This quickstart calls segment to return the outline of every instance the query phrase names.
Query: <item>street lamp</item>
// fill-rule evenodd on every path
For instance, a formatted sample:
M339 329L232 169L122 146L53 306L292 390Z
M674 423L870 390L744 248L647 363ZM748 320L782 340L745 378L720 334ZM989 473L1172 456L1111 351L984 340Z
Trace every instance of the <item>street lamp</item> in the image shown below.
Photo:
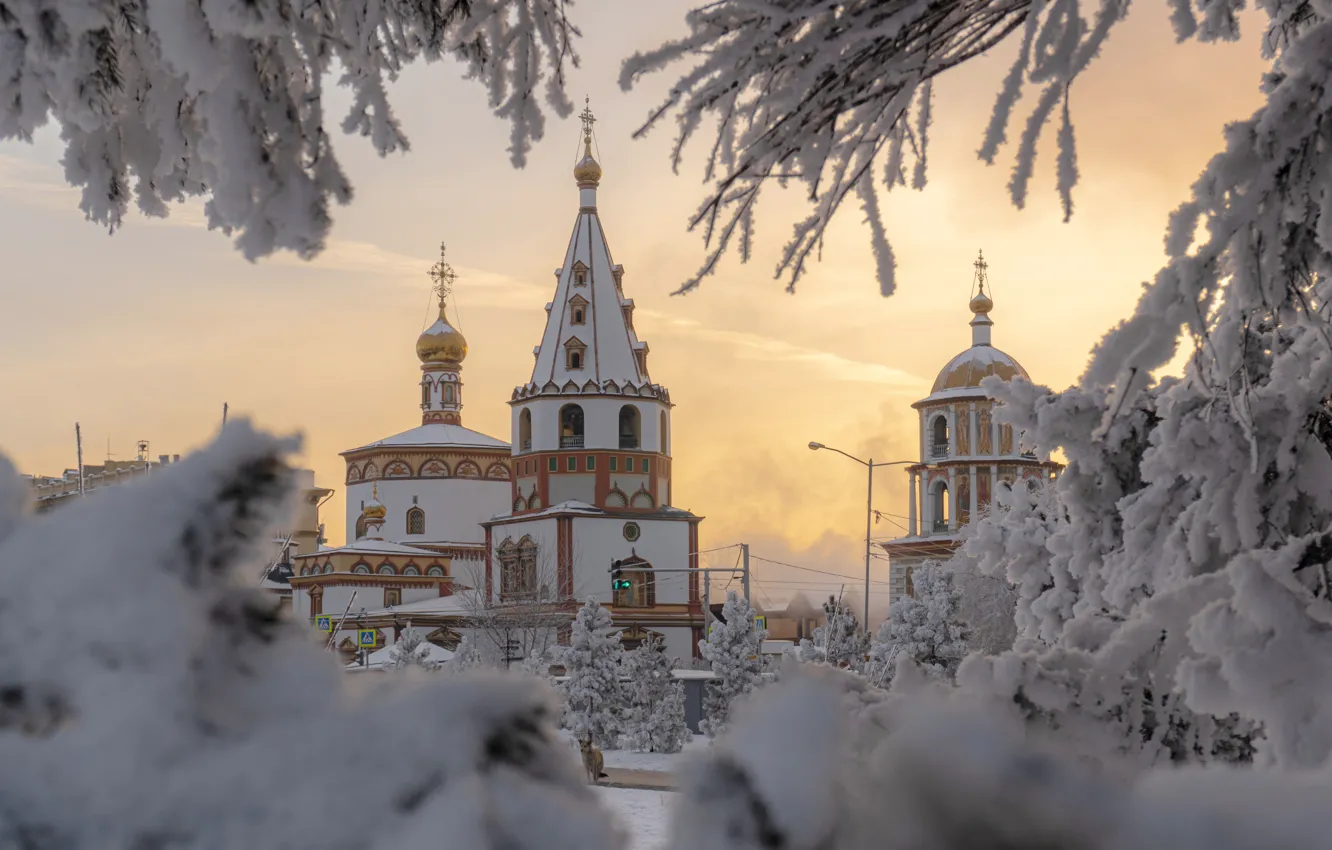
M875 462L871 459L867 461L854 456L834 447L830 447L818 442L812 441L807 444L811 451L826 450L835 452L865 466L868 472L867 521L866 527L864 620L863 625L868 634L869 628L870 570L871 562L871 541L873 514L872 504L873 470L877 467L914 464L918 461L909 461Z

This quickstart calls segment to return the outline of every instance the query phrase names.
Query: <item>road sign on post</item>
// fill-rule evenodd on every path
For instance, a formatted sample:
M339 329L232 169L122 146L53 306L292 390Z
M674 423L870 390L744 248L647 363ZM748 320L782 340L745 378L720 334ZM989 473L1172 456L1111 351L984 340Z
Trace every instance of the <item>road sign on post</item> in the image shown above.
M373 649L377 644L375 629L358 629L358 635L357 646L360 648L368 648Z
M756 630L766 630L766 615L756 615L754 619Z
M317 630L323 632L332 632L332 620L331 615L325 614L321 614L316 617L315 622Z

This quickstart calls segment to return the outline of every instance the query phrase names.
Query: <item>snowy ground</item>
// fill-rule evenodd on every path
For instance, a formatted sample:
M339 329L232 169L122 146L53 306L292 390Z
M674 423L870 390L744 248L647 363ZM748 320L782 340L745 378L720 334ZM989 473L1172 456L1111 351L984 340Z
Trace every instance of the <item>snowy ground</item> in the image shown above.
M605 804L629 835L628 850L660 850L666 846L669 826L669 810L676 796L674 792L598 787L597 790Z
M708 739L701 735L695 735L680 754L640 753L629 750L608 750L603 753L606 767L613 768L673 772L682 756L701 751L708 746Z

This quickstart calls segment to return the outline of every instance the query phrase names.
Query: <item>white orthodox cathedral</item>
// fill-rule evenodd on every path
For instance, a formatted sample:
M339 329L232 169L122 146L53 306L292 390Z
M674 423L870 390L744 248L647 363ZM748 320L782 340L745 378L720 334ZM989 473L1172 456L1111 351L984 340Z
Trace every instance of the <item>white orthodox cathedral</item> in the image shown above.
M418 338L422 418L420 426L345 452L348 544L295 556L290 580L292 605L296 615L331 616L334 644L350 654L363 630L373 630L375 647L390 645L409 622L435 644L451 648L482 612L521 612L524 606L573 610L590 596L607 605L628 646L657 634L671 656L695 657L704 622L698 575L698 516L671 506L670 394L650 378L647 343L639 339L633 325L634 302L623 293L623 267L613 261L597 208L597 190L602 172L591 151L591 112L584 110L584 156L574 169L580 204L540 341L531 377L511 393L511 436L505 442L462 425L465 338L448 321L445 305L453 274L442 261L432 272L439 284L439 319ZM626 569L613 580L610 567L617 561Z

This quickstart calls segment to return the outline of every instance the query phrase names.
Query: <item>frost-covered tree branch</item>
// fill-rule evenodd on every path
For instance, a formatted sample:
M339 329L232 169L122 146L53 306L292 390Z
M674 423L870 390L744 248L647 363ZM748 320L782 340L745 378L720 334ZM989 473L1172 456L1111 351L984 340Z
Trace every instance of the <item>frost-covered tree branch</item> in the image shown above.
M350 202L353 190L334 153L324 109L324 83L333 71L352 93L352 107L340 123L344 132L367 136L381 155L409 147L389 100L386 86L412 61L451 58L464 63L467 75L485 85L493 111L512 124L510 154L514 166L523 166L529 147L545 133L542 101L562 117L573 110L565 92L565 67L579 63L571 41L579 34L565 13L572 0L218 0L200 3L165 0L8 0L0 5L0 139L26 139L51 118L61 124L67 180L83 189L81 206L88 218L114 229L121 224L132 198L145 215L166 216L169 203L203 195L209 226L236 235L236 246L251 260L285 248L307 258L321 251L330 227L329 201Z
M1113 27L1127 14L1128 0L1101 0L1089 14L1076 0L854 0L718 0L689 14L689 35L625 61L619 82L627 90L646 74L685 65L666 99L649 116L637 135L644 135L673 113L679 128L671 160L678 169L685 146L707 126L717 126L704 163L709 194L691 222L702 230L708 252L703 266L680 290L693 289L734 249L748 261L755 209L766 185L803 182L810 208L780 255L775 272L793 290L821 248L826 229L854 192L869 223L882 295L893 293L895 264L882 219L878 192L909 184L917 190L925 186L933 79L1015 36L1019 41L1017 57L1001 83L992 116L978 150L981 159L992 164L1008 137L1016 101L1027 85L1040 89L1017 140L1009 192L1016 207L1024 206L1041 132L1058 115L1056 183L1066 219L1073 210L1072 193L1078 174L1068 95L1075 79L1097 55ZM1235 38L1238 2L1197 3L1204 20L1195 18L1193 0L1174 0L1176 35L1204 39Z

